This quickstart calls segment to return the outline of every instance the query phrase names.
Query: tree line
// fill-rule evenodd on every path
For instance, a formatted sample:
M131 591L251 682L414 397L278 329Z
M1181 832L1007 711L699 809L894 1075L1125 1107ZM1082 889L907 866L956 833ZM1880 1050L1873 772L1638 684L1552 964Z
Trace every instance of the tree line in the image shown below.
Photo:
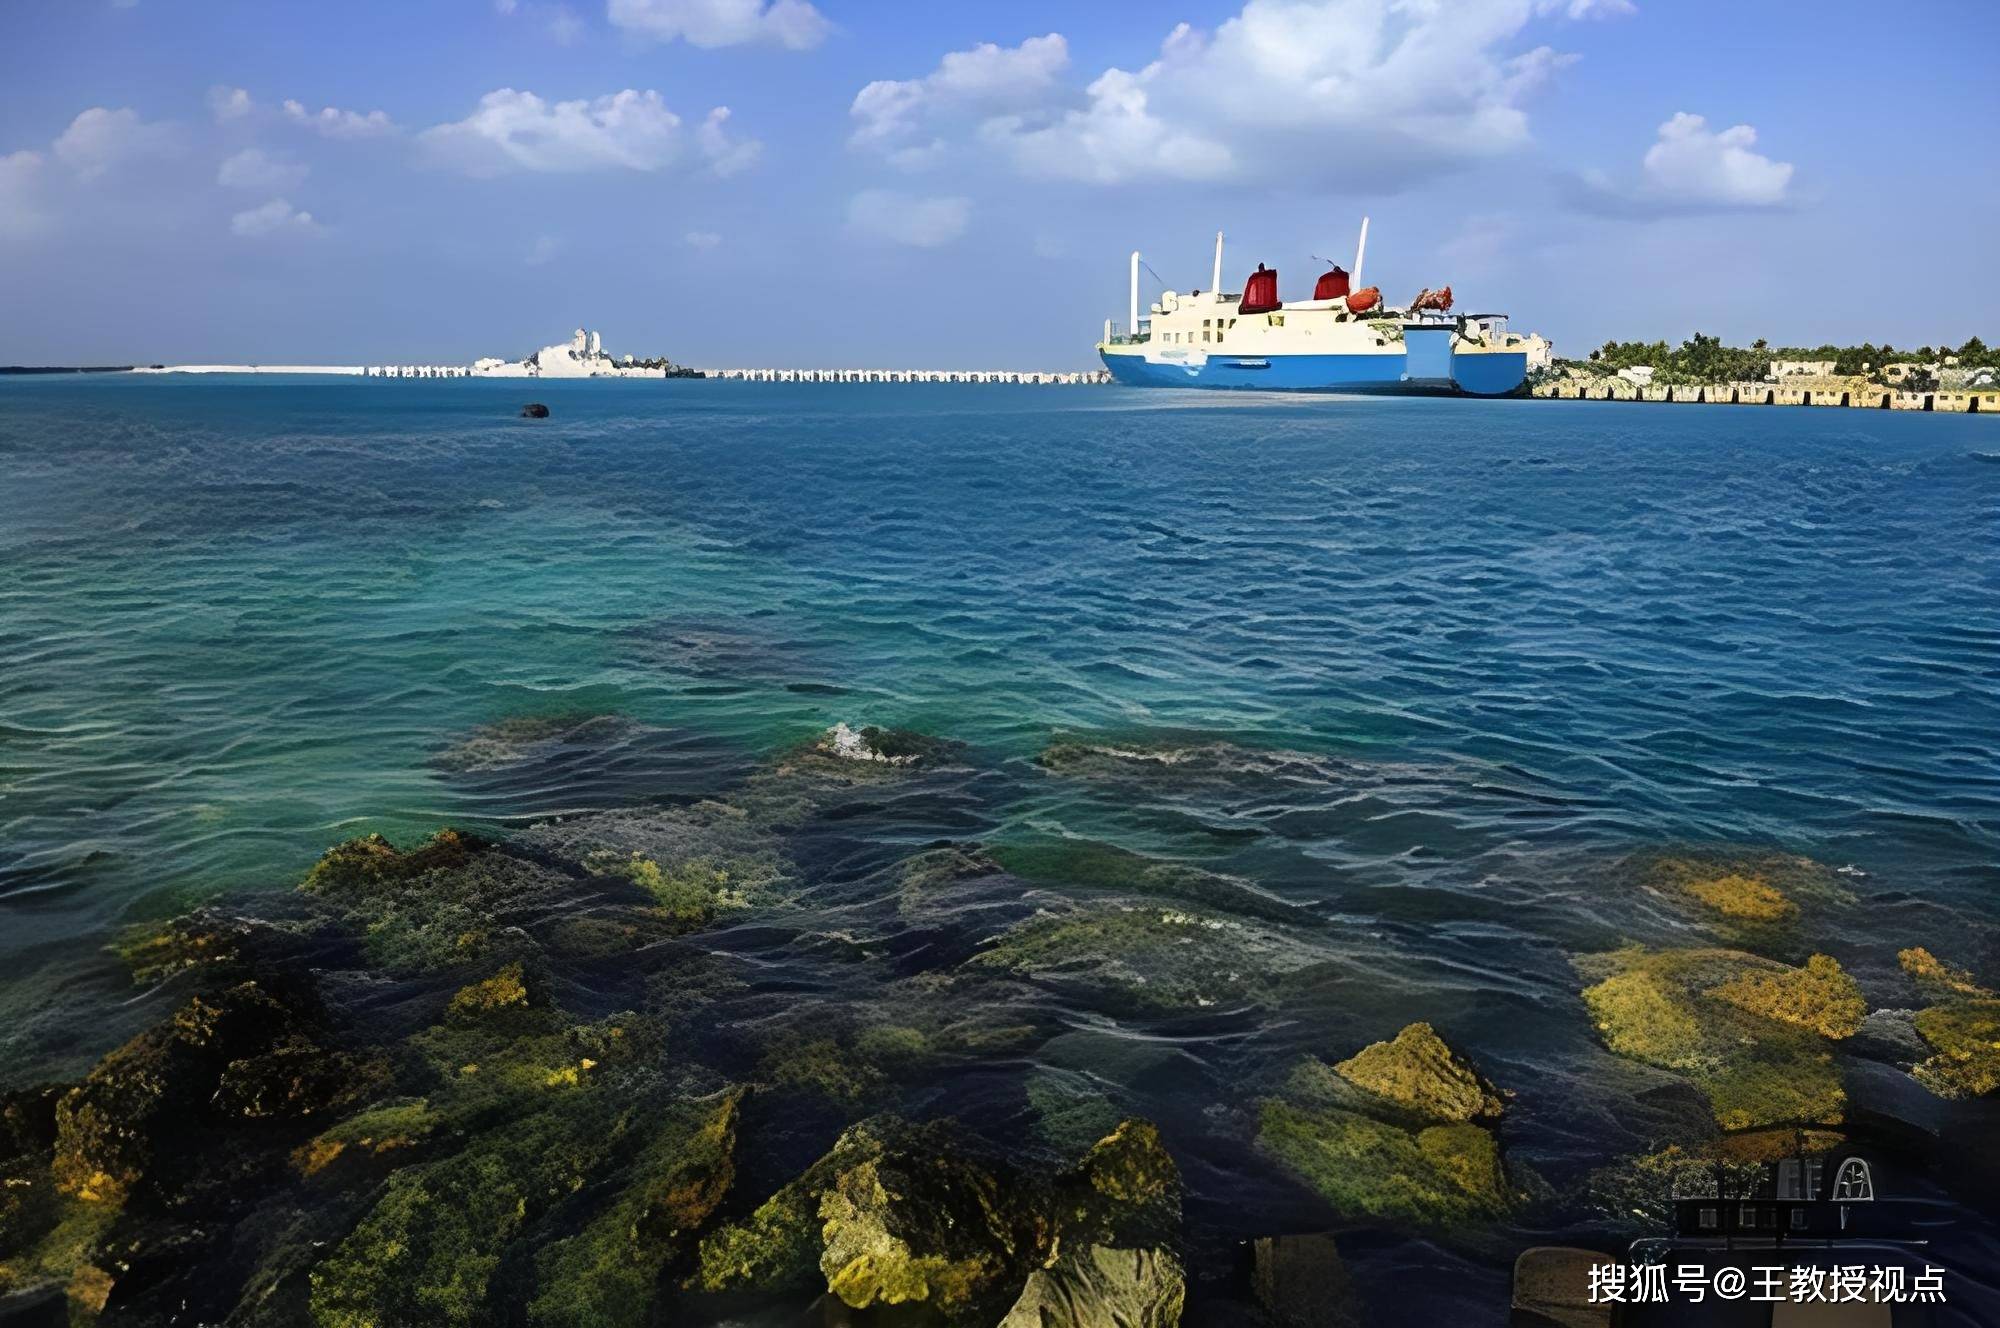
M2000 367L2000 355L1975 335L1955 349L1945 346L1899 350L1886 343L1850 346L1774 347L1761 338L1746 348L1725 346L1719 337L1698 333L1675 348L1664 342L1608 341L1578 365L1612 373L1628 367L1651 366L1655 371L1653 381L1664 384L1757 381L1765 377L1773 360L1833 361L1837 376L1865 376L1884 383L1883 368L1892 363L1934 364L1955 356L1961 368ZM1926 391L1922 380L1904 385Z

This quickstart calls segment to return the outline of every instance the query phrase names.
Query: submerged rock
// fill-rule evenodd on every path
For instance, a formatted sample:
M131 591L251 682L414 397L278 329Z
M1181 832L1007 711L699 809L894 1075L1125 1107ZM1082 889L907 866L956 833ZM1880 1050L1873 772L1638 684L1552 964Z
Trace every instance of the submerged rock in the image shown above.
M1325 960L1317 948L1274 929L1173 907L1105 904L1041 914L1015 927L969 963L1047 982L1083 984L1131 1007L1143 1009L1195 1009L1273 999L1279 977Z
M1828 1039L1847 1036L1858 1028L1866 1007L1839 965L1824 955L1800 970L1738 951L1714 949L1656 950L1634 947L1575 960L1579 973L1598 980L1581 994L1602 1037L1613 1053L1685 1075L1708 1096L1716 1121L1725 1131L1777 1125L1840 1124L1847 1099L1839 1070L1828 1051Z
M1261 1238L1252 1242L1252 1291L1257 1304L1278 1328L1359 1328L1364 1321L1357 1306L1351 1279L1332 1233L1309 1234Z
M431 762L441 770L466 774L501 770L568 746L604 747L630 734L636 726L627 718L613 714L573 711L539 715L512 716L475 728L463 738L440 751Z
M1836 871L1807 857L1779 852L1724 849L1686 848L1635 854L1621 868L1644 888L1654 890L1732 934L1750 936L1795 921L1804 905L1836 905L1853 901Z
M836 760L897 766L913 766L940 758L951 750L954 744L912 730L866 726L856 729L841 721L814 742L809 750L813 753Z
M541 419L550 417L550 409L546 404L537 402L526 403L521 409L520 417Z
M1923 1010L1916 1015L1916 1030L1936 1053L1915 1067L1913 1073L1919 1083L1944 1098L1980 1097L2000 1090L2000 1000L1964 1000Z
M1923 946L1898 951L1899 966L1916 982L1919 989L1936 996L1992 999L1995 993L1979 984L1970 972L1945 963Z
M1052 1267L1032 1271L1018 1299L996 1328L1178 1328L1185 1299L1186 1273L1178 1256L1162 1249L1131 1249L1092 1245L1068 1253Z
M1247 882L1189 865L1150 857L1114 845L1087 840L1063 839L991 846L990 857L1010 874L1038 883L1117 893L1139 899L1176 903L1282 921L1307 922L1314 920L1303 910L1256 889Z

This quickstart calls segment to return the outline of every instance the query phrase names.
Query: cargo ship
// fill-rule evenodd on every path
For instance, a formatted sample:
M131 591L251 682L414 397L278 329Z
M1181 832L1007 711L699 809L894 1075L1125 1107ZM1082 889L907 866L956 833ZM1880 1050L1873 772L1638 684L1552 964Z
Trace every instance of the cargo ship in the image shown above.
M1122 332L1108 321L1097 351L1114 381L1149 387L1504 396L1521 390L1531 364L1548 362L1549 343L1542 337L1509 332L1505 314L1454 314L1452 289L1424 290L1405 307L1387 306L1379 288L1359 285L1369 225L1363 220L1352 273L1333 263L1317 278L1311 300L1283 300L1276 270L1259 264L1239 293L1222 292L1223 235L1217 234L1211 288L1182 294L1167 289L1142 317L1139 281L1141 254L1131 254L1129 320Z

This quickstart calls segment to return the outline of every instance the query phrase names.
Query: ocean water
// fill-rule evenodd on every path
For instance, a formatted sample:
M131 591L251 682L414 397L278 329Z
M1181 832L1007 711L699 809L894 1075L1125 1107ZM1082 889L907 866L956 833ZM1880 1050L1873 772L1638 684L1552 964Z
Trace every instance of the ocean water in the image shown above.
M121 927L215 897L289 889L330 843L376 829L403 843L448 824L501 833L593 809L723 796L780 752L840 722L908 727L964 744L950 768L799 836L806 908L712 939L789 1002L867 1004L874 972L820 943L847 936L899 976L963 960L998 928L985 900L953 897L917 918L896 909L883 869L929 843L1092 840L1225 873L1309 924L1330 976L1285 1003L1142 1018L1055 983L1039 995L1068 1030L1011 1068L1086 1075L1162 1123L1190 1181L1190 1225L1215 1242L1326 1223L1311 1195L1241 1146L1246 1086L1305 1053L1335 1059L1426 1018L1514 1094L1503 1138L1556 1185L1646 1141L1617 1098L1632 1082L1595 1039L1568 956L1628 940L1691 944L1689 926L1618 870L1628 854L1669 845L1786 850L1841 869L1856 902L1817 934L1880 1007L1912 1004L1895 951L1921 943L1995 981L2000 957L2000 422L1976 417L1614 404L1241 397L1083 388L101 379L0 380L0 1088L76 1073L161 1011L103 952ZM2000 1160L1994 1105L1939 1103L1886 1063L1861 1059L1848 1074L1854 1103L1923 1132L1912 1179L1962 1214L1989 1276L1994 1202L1952 1182L1966 1149ZM1383 1236L1353 1254L1364 1283L1420 1270L1408 1307L1504 1304L1508 1252L1545 1231L1477 1250ZM1099 775L1072 778L1037 757L1063 741L1091 754ZM927 1106L980 1112L987 1081L970 1078ZM528 396L551 404L549 421L515 418Z

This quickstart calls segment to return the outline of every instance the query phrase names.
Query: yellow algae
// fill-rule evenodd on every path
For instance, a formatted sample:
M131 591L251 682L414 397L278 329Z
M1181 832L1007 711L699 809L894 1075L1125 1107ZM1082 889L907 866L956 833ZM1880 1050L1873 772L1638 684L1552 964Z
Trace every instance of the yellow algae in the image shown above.
M1978 984L1970 972L1945 963L1923 946L1899 950L1898 959L1901 966L1920 986L1929 990L1979 999L1992 999L1995 993Z
M1807 1029L1836 1040L1853 1035L1868 1011L1858 987L1832 957L1815 953L1803 968L1748 972L1711 990L1710 995L1756 1014Z

